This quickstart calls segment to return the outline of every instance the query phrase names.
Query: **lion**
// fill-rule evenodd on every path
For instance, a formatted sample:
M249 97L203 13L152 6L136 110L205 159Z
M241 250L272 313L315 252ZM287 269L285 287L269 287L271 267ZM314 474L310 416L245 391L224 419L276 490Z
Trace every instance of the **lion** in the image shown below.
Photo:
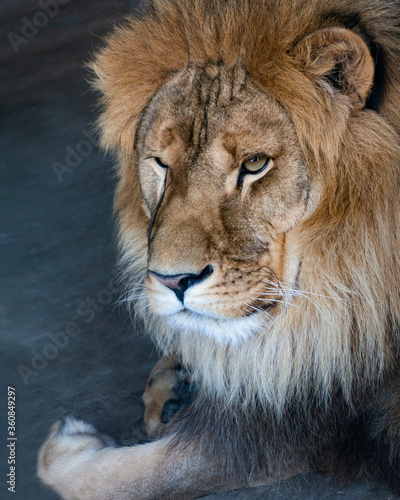
M153 441L133 447L120 447L89 425L71 417L54 425L39 454L39 477L65 499L188 499L224 490L264 484L314 470L344 478L365 477L383 479L400 495L400 373L399 369L400 269L400 4L389 0L151 0L138 14L113 30L91 64L95 87L101 94L100 126L103 148L116 152L118 179L116 198L122 262L128 297L164 356L151 374L144 393L146 428Z

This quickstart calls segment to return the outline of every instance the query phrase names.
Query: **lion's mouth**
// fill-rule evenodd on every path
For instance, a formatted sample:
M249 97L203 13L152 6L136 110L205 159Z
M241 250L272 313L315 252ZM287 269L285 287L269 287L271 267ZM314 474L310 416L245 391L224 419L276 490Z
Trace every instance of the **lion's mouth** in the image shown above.
M277 290L265 291L259 294L251 295L241 291L231 298L228 293L217 293L204 286L198 285L189 289L181 301L174 292L151 277L146 284L146 294L147 302L146 309L163 320L172 331L181 333L186 336L204 336L225 343L241 342L258 333L275 319L281 305L285 302Z
M185 315L200 320L205 319L209 320L224 321L228 322L234 320L238 320L241 318L246 318L252 316L262 316L269 312L278 306L278 302L274 299L273 301L256 306L249 307L244 310L243 314L232 317L227 317L216 314L214 314L210 311L206 310L194 310L184 305L181 310L172 314Z
M146 283L146 293L149 310L157 316L190 320L199 322L204 321L213 322L211 321L225 322L233 320L237 321L246 318L259 318L271 319L279 305L285 303L282 294L277 290L269 290L264 288L257 293L252 293L238 288L232 291L226 286L217 283L203 282L189 288L179 296L171 286L167 286L151 273Z

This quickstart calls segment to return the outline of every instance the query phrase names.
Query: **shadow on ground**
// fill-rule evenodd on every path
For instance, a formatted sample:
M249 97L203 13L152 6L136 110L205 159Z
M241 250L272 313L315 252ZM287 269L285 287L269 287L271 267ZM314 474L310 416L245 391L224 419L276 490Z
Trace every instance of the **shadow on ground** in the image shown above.
M17 2L5 0L0 7L1 27L0 113L2 125L0 140L0 274L1 390L0 407L2 444L0 452L1 498L16 498L22 500L51 500L57 497L40 484L35 475L37 452L52 422L68 414L90 421L101 431L111 435L124 445L145 441L141 399L146 377L158 357L138 325L132 326L126 312L114 306L119 294L114 278L115 248L113 237L112 202L114 183L111 159L99 153L95 138L90 131L94 98L88 91L82 64L106 27L136 5L136 1L67 2L34 34L27 27L41 9L36 1ZM214 499L394 499L384 487L374 483L342 485L318 475L267 487L213 495ZM17 449L16 494L7 491L6 404L6 386L15 387L17 396Z

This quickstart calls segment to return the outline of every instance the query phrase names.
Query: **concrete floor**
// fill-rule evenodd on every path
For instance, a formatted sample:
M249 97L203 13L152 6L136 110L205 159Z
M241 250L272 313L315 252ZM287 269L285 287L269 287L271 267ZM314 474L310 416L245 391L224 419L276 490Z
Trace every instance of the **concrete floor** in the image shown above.
M95 2L75 1L61 8L59 13L16 53L9 44L8 33L21 33L22 17L31 18L39 8L34 1L17 2L2 0L0 16L7 23L1 23L0 115L1 119L0 152L0 264L1 399L0 498L16 498L20 500L51 500L58 497L39 483L35 475L37 452L51 424L62 416L70 414L88 421L123 444L140 443L146 439L143 426L141 397L147 375L158 357L138 325L132 326L125 310L114 306L120 292L111 282L116 258L111 211L114 184L111 160L99 152L96 145L84 147L93 114L94 97L87 91L82 64L88 52L111 19L118 18L136 3L123 1ZM212 499L394 499L393 495L383 486L375 483L341 484L315 474L304 478L267 487L213 495ZM5 483L8 470L6 451L6 386L15 387L17 395L17 451L16 494L9 493ZM68 162L77 164L66 171L60 171Z

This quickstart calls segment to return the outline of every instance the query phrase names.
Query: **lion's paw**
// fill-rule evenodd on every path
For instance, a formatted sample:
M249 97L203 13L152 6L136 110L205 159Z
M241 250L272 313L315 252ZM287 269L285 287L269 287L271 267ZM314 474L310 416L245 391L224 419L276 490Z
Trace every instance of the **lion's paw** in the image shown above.
M193 397L193 385L190 381L190 377L187 371L181 364L167 358L163 358L153 369L147 381L146 389L143 395L143 400L145 404L145 411L144 418L147 434L152 439L161 437L167 428L167 424L181 411L189 404Z
M71 416L68 416L60 422L54 424L58 433L65 436L68 435L82 434L85 433L92 434L96 434L97 432L93 425L81 420L79 420Z
M86 459L92 453L97 451L105 447L115 447L115 442L108 436L99 434L92 425L72 417L68 417L62 421L59 421L52 425L48 436L39 453L38 470L38 475L42 481L56 489L66 470L78 465L84 455Z

